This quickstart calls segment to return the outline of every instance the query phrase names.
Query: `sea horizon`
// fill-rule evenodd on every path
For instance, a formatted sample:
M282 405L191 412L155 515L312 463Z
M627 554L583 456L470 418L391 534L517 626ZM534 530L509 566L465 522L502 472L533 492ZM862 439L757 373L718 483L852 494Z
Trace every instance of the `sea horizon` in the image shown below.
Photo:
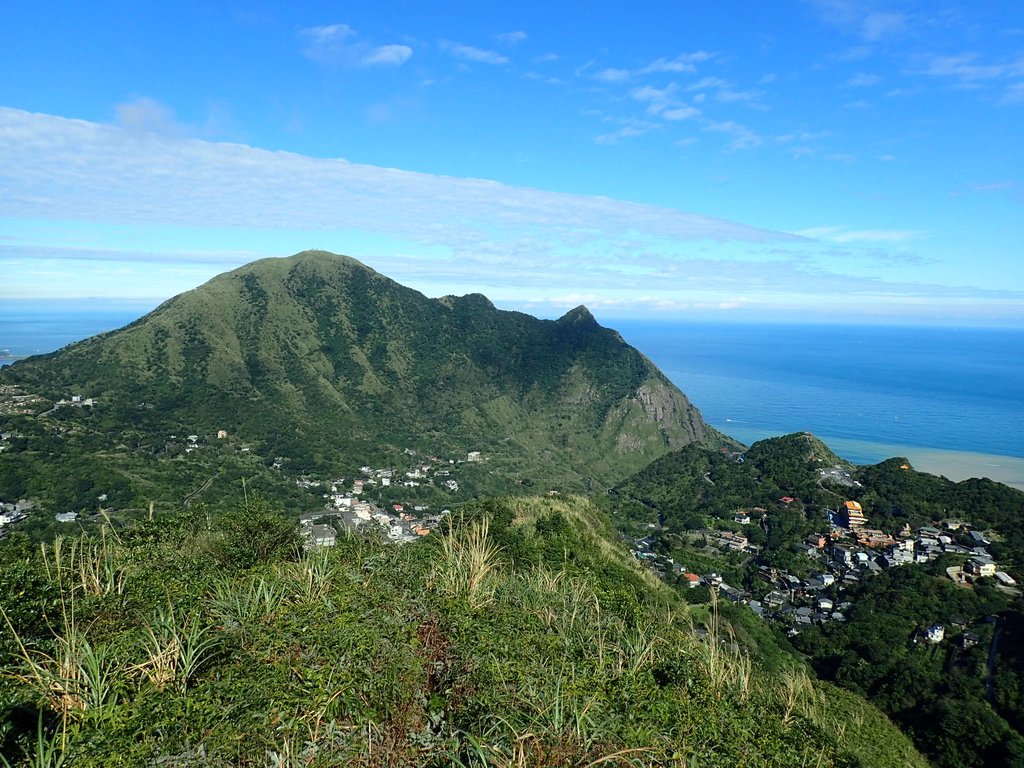
M745 444L793 432L810 431L853 464L872 464L894 456L906 457L916 469L958 481L983 476L1024 490L1024 442L1014 427L1024 415L1024 331L1014 329L820 324L617 320L607 322L663 371L701 411L708 424ZM94 300L51 302L0 301L0 366L18 357L48 353L89 336L123 327L155 307L160 302Z

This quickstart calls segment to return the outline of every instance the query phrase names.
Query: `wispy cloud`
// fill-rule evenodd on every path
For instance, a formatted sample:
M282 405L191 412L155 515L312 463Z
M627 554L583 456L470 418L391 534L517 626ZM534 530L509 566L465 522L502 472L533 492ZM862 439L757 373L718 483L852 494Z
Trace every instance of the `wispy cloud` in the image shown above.
M711 121L705 126L705 130L715 132L723 133L731 137L729 148L734 151L748 150L761 146L764 142L760 135L745 125L732 121Z
M658 207L508 186L490 181L451 178L251 148L243 145L136 135L120 127L0 108L0 185L7 191L0 198L0 216L45 217L201 226L249 227L324 230L352 227L395 232L433 242L442 234L457 242L468 221L484 230L519 226L553 228L557 239L576 240L588 231L603 233L642 231L686 239L786 240L792 236L703 216Z
M594 73L593 77L598 80L610 83L623 83L627 81L633 76L629 70L617 68L605 68Z
M852 230L846 227L838 226L827 226L800 230L794 233L801 236L815 239L844 244L851 243L902 243L927 237L928 233L921 230L902 229L894 230L871 229L865 230Z
M509 58L496 52L454 42L444 40L439 43L440 48L454 57L464 61L494 65L500 65L509 63Z
M822 20L828 24L858 36L868 43L874 43L904 34L910 24L911 18L905 14L877 8L875 3L864 0L808 0L809 4L817 9Z
M601 134L594 137L595 144L610 145L618 143L622 139L634 138L646 135L661 128L661 124L652 121L638 120L626 118L614 121L620 124L619 128L613 132Z
M0 241L1 296L37 295L161 296L193 286L224 268L259 256L282 255L313 246L348 253L430 295L476 290L520 308L532 300L552 306L565 297L567 285L592 303L621 313L737 306L741 299L759 307L778 306L780 296L814 297L823 306L838 306L837 296L886 297L893 302L927 294L935 303L959 296L966 302L1019 308L1024 299L1020 291L985 291L964 287L902 283L849 274L845 267L857 259L908 259L886 249L927 235L921 231L822 227L791 235L662 207L515 187L485 180L451 178L256 149L247 146L133 132L121 127L0 108L0 217L33 233ZM88 227L93 243L113 227L128 232L84 250L80 236L58 237L61 227ZM718 123L715 128L741 143L753 141L741 125ZM181 241L209 243L214 236L228 248L189 247ZM646 125L618 124L619 131L641 131Z
M875 74L865 73L861 72L851 77L847 80L847 85L853 87L869 87L875 85L881 81L881 77Z
M697 71L696 65L714 58L714 54L701 50L688 53L682 53L672 58L659 58L643 66L632 69L619 67L607 67L591 73L592 77L605 82L616 83L624 83L636 77L650 74L665 73L693 73ZM577 72L578 75L590 69L589 65Z
M299 31L299 36L303 43L303 54L309 59L320 64L356 67L399 66L407 61L413 54L412 48L406 45L394 44L375 46L366 41L359 39L355 30L347 24L336 23L332 24L305 28Z
M363 58L361 63L365 66L386 65L397 66L403 64L411 57L413 52L411 47L399 44L391 44L371 49Z
M517 31L506 32L495 35L495 39L502 43L509 45L516 45L523 42L528 39L527 33L518 29Z
M178 120L170 108L154 99L147 97L139 97L130 101L120 103L115 106L115 112L117 123L126 129L133 132L148 132L174 136L185 135L186 131L184 126Z
M696 64L707 61L712 58L712 54L706 51L696 51L694 52L680 54L671 59L659 58L639 70L637 74L664 73L696 73Z
M914 63L915 71L928 76L947 79L952 81L962 88L1002 88L1002 94L996 102L1001 105L1012 105L1024 101L1024 55L998 61L984 61L976 52L965 52L952 55L931 54L917 57Z

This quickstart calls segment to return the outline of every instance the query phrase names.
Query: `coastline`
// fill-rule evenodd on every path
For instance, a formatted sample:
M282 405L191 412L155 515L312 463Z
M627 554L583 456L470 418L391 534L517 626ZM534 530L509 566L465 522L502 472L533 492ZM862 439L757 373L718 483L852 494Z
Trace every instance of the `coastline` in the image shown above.
M875 464L892 457L905 457L917 471L943 476L956 482L977 477L985 477L1024 491L1024 458L1011 456L931 448L922 446L910 446L866 441L814 433L842 458L859 465ZM773 436L759 431L737 429L734 423L712 426L747 444Z

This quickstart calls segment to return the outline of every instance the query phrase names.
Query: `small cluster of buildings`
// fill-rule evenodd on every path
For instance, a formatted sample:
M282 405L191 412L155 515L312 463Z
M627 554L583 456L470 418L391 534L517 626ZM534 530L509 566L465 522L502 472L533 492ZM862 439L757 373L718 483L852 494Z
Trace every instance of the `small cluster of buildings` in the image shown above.
M22 499L15 502L0 502L0 539L7 536L11 527L27 518L27 513L34 507L34 503L29 500Z
M17 385L0 385L0 416L33 415L46 403L39 395L27 394Z
M433 484L452 492L459 491L459 484L451 475L451 467L457 463L454 459L444 460L431 455L426 462L417 463L404 472L391 468L360 467L360 476L352 480L350 485L342 478L325 483L307 478L296 480L297 487L310 490L326 486L327 492L322 494L325 504L322 510L301 515L299 521L310 546L334 546L339 526L351 530L367 525L375 525L382 529L388 539L400 543L411 541L427 535L438 526L450 510L444 509L434 515L429 505L393 502L383 507L363 498L373 488L413 488L423 484ZM481 461L480 452L470 452L465 461Z

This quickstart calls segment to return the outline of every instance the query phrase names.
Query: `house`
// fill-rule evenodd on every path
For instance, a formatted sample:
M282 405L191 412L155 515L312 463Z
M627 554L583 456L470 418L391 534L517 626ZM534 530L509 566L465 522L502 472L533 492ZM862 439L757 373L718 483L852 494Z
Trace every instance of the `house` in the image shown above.
M816 606L820 612L831 612L834 608L834 602L830 597L821 596L816 601Z
M943 624L936 623L927 628L924 633L925 640L932 643L940 643L944 638L945 629Z
M747 537L727 531L720 531L718 534L718 542L720 546L738 551L742 551L747 546L748 542Z
M738 513L734 515L733 520L736 523L745 525L750 524L751 520L750 516L745 513Z
M222 440L227 438L228 434L227 430L221 429L217 431L217 439L218 439Z
M701 579L697 574L691 573L687 573L682 575L686 581L688 588L694 588L699 586Z
M827 540L825 536L816 533L810 535L805 539L805 543L818 549L822 549L826 546Z
M467 462L481 462L481 451L472 451L467 453Z
M330 525L313 525L309 534L308 540L311 545L317 547L330 547L335 546L337 535L335 530Z
M995 576L996 572L996 564L990 559L975 556L971 558L964 566L964 571L976 577L988 577Z
M853 550L845 546L833 543L831 547L831 556L834 563L851 568L855 562L855 554Z
M73 522L77 520L78 516L78 512L67 512L65 513L59 513L55 515L55 520L62 523Z
M795 548L807 557L812 558L818 557L819 551L816 547L806 543L796 544Z

